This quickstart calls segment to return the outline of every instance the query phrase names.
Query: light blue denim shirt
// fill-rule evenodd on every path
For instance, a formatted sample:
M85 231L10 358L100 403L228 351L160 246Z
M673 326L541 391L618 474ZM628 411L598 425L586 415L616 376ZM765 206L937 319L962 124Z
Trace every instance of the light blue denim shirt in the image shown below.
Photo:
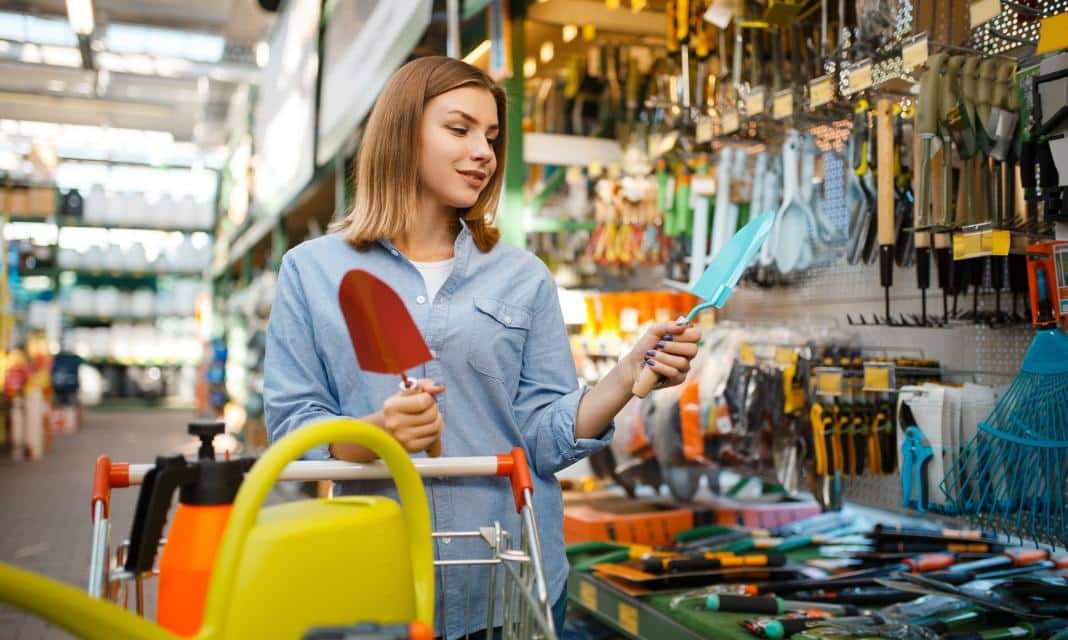
M424 282L416 268L386 240L363 251L356 251L336 233L293 247L284 257L267 332L264 395L268 434L272 442L300 426L333 416L362 417L380 410L385 400L398 390L399 377L360 370L337 300L340 279L351 269L365 269L391 286L403 300L435 359L407 373L447 385L437 402L445 424L442 440L444 456L496 455L523 446L530 462L534 486L534 502L551 604L563 592L568 570L563 541L561 490L553 474L605 446L612 437L612 426L598 439L575 439L574 430L578 403L588 389L579 386L554 282L547 268L531 253L500 243L487 254L478 250L465 226L456 239L453 271L433 300L428 300ZM518 540L521 529L508 482L501 478L450 478L425 481L435 532L469 531L498 522ZM436 615L439 634L443 611L448 638L486 627L486 569L453 568L444 580L438 571ZM449 537L435 541L436 559L459 560L487 557L484 541ZM390 482L347 482L338 488L345 493L396 495ZM326 447L308 452L308 459L329 459Z

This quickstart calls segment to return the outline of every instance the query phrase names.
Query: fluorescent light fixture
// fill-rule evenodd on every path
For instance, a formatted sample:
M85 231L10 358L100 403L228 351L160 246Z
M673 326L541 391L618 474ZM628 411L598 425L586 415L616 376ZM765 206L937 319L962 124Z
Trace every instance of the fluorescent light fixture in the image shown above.
M86 36L91 35L94 29L94 20L93 9L91 0L66 0L66 4L68 16L73 31L77 34Z
M463 58L463 61L469 64L473 64L490 50L491 44L490 40L484 40Z
M266 41L259 41L255 47L255 61L258 67L263 68L269 63L270 47Z
M563 26L562 33L563 42L568 43L572 41L577 37L578 33L578 26L573 24L568 24Z

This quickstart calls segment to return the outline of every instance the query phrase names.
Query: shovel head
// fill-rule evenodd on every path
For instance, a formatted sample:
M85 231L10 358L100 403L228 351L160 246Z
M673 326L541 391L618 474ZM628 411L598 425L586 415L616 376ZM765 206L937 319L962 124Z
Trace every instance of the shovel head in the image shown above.
M351 270L343 276L339 289L339 301L353 347L360 366L364 371L402 375L405 371L431 360L432 356L423 338L403 303L394 290L378 278L363 270Z

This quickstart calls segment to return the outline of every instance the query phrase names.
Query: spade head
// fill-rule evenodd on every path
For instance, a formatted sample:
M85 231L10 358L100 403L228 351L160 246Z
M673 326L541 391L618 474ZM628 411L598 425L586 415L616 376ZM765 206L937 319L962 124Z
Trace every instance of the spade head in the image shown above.
M378 278L363 270L351 270L343 276L339 289L339 301L353 347L362 370L379 373L402 374L407 370L431 360L432 356L423 338L403 303L394 290Z
M691 321L699 311L709 307L722 307L740 278L767 239L775 220L775 213L769 211L754 217L724 245L710 263L692 288L692 292L704 301L690 312L687 320Z

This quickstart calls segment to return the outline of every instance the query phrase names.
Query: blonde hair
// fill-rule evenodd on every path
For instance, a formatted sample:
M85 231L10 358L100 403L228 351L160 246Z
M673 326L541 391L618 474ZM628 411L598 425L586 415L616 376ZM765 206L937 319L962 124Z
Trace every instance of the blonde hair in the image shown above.
M501 191L503 172L500 167L506 151L506 97L504 91L480 69L456 59L442 56L428 56L409 61L393 75L379 96L365 127L354 171L354 204L347 216L333 225L330 230L343 232L345 240L362 250L379 239L394 239L416 223L418 207L418 159L420 123L426 103L436 96L464 86L482 87L491 93L495 101L500 128L492 146L498 160L498 168L471 207L460 211L460 216L466 223L476 245L481 251L488 252L498 241L500 233L492 224Z

